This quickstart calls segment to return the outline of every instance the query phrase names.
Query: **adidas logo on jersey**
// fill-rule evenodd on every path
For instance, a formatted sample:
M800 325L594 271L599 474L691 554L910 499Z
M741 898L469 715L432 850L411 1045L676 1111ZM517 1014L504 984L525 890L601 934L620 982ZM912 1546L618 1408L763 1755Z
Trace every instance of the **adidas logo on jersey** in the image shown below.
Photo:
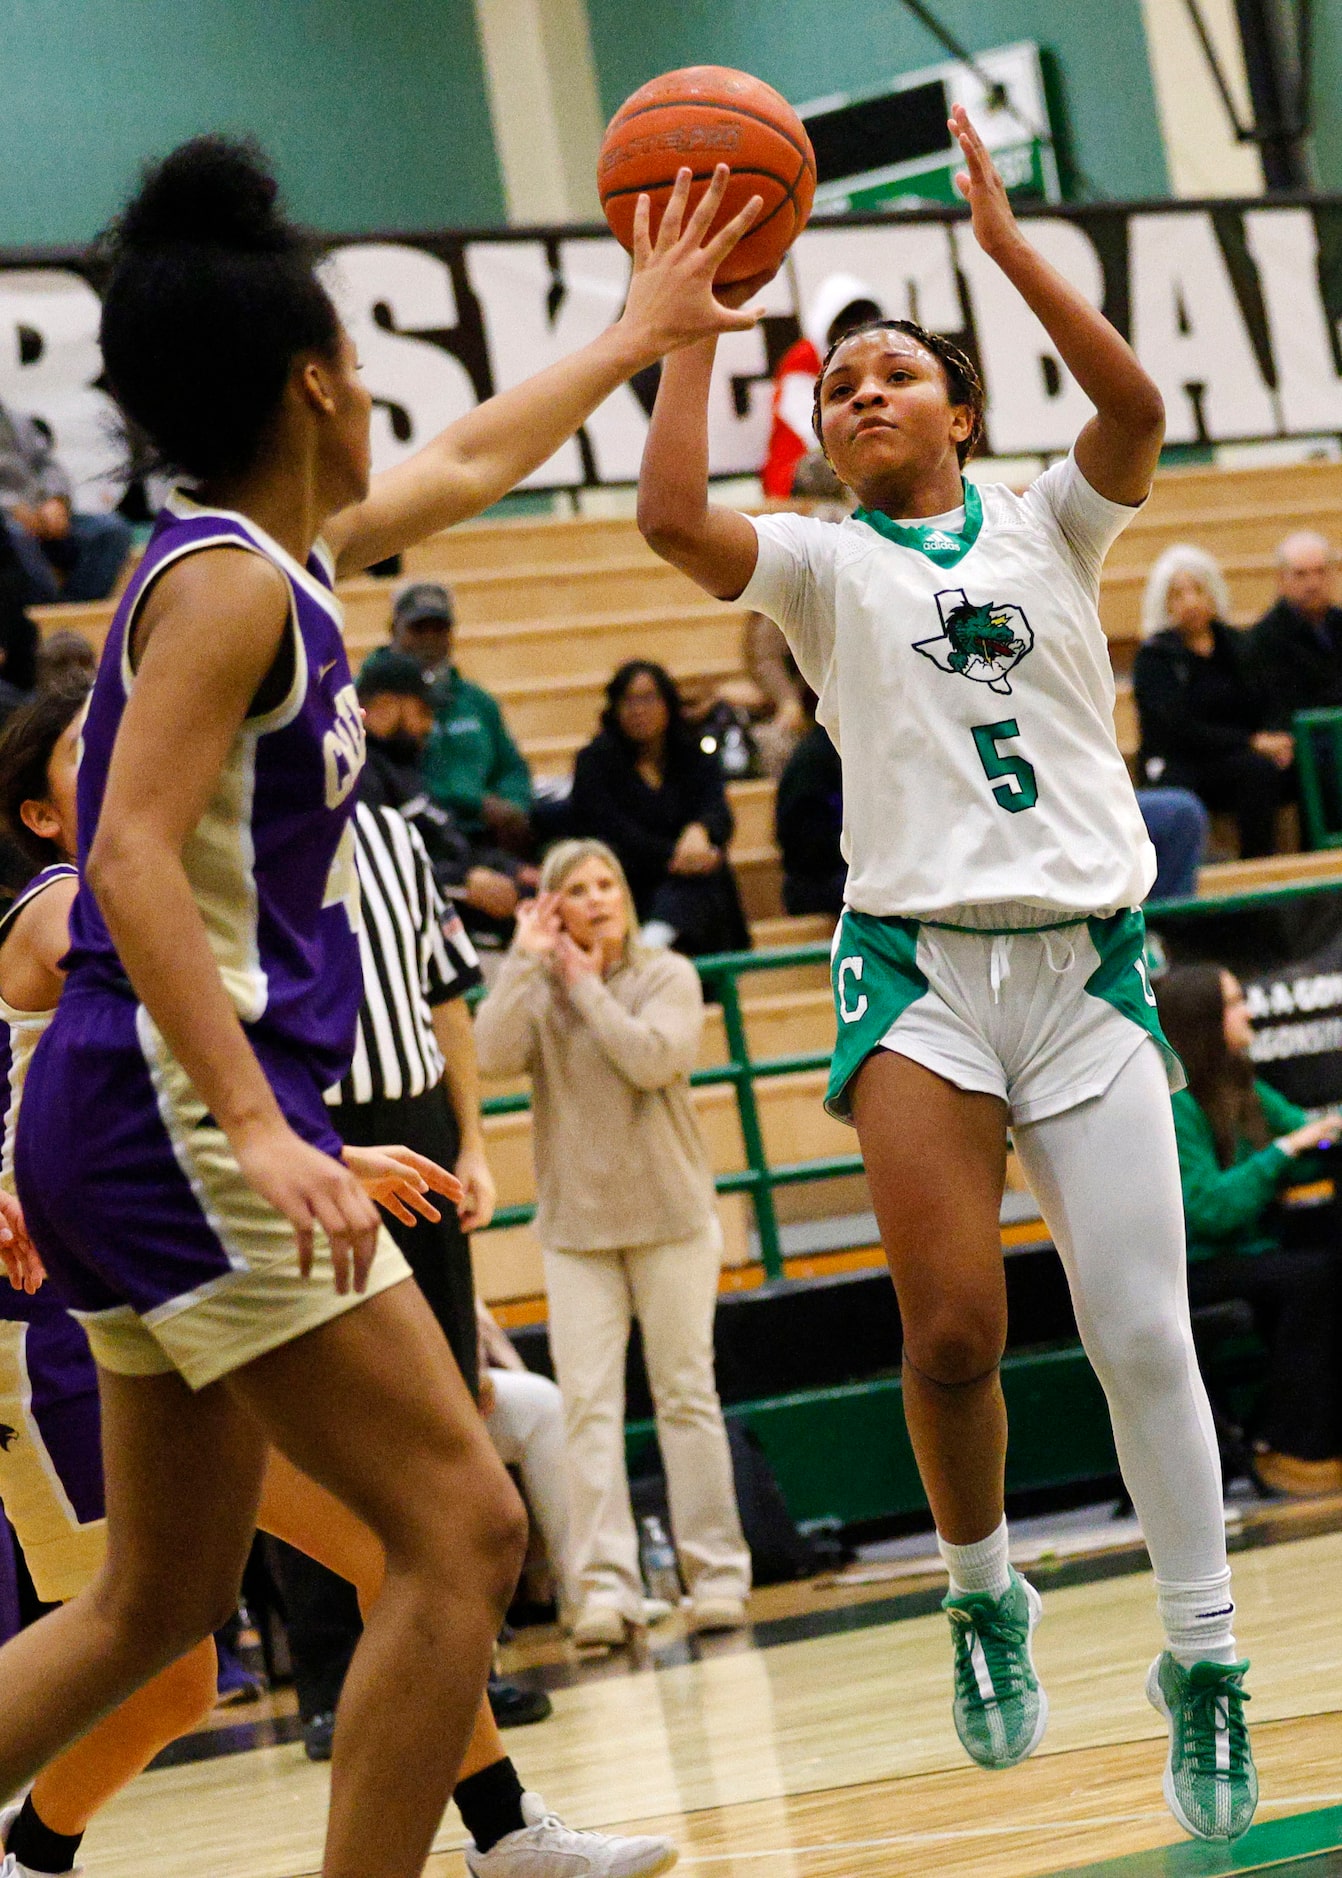
M959 540L943 533L935 531L924 535L923 542L924 551L930 550L947 551L957 551L962 545Z
M1022 609L1013 603L971 603L963 589L942 590L934 596L942 628L936 637L914 642L914 650L928 658L942 670L984 684L997 693L1009 695L1012 689L1007 674L1033 647L1033 633ZM928 545L936 545L935 537L928 537Z

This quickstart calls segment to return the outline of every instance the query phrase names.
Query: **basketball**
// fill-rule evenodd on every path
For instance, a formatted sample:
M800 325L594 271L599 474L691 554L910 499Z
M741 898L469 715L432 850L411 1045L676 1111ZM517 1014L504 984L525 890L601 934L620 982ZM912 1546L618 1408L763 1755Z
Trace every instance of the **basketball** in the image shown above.
M719 269L717 283L727 285L774 269L808 221L816 184L815 158L806 129L793 107L771 86L745 72L708 64L672 71L649 82L627 99L606 129L598 164L598 186L605 217L621 245L632 251L635 208L640 192L651 197L651 233L654 239L679 168L689 166L695 174L688 207L696 205L719 163L729 164L732 174L712 229L716 232L756 194L764 200L758 219Z

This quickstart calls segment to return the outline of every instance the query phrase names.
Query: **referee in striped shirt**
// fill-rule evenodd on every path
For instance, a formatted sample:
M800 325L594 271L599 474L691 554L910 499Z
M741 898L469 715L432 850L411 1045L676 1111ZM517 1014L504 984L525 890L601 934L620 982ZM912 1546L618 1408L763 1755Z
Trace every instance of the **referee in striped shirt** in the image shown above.
M484 1152L479 1119L479 1088L471 1017L463 995L482 981L477 957L458 917L448 911L439 893L421 837L396 810L358 803L353 824L362 904L360 944L364 991L352 1064L347 1077L326 1095L336 1129L348 1145L403 1144L455 1172L466 1190L461 1214L446 1206L440 1221L387 1222L447 1337L472 1394L478 1393L478 1346L468 1233L490 1223L496 1192Z
M438 890L421 836L397 811L360 800L353 821L362 910L360 944L364 991L350 1073L326 1097L337 1132L348 1145L404 1144L454 1171L466 1189L460 1215L445 1207L439 1222L385 1220L443 1330L473 1396L479 1393L478 1331L468 1232L487 1226L495 1208L495 1188L484 1153L479 1117L479 1085L471 1016L463 995L482 981L477 957L458 917L448 910ZM360 1627L351 1590L322 1567L287 1547L278 1547L278 1560L308 1758L329 1760L336 1702ZM496 1719L503 1727L542 1719L551 1712L548 1697L490 1677L489 1700ZM510 1806L522 1793L507 1757L460 1785L455 1796L464 1815L475 1811L469 1790L475 1781ZM469 1828L479 1843L488 1808ZM502 1830L522 1826L521 1813Z

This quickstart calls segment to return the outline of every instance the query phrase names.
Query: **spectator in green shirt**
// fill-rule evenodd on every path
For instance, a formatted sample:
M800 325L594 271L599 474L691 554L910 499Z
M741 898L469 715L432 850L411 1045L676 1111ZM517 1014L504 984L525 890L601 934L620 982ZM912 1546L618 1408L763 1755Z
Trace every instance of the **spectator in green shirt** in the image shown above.
M530 855L532 787L528 764L507 730L499 704L486 690L463 677L452 662L453 608L449 590L436 582L417 582L402 590L394 605L392 632L394 645L417 659L433 686L435 725L424 750L424 784L432 799L451 811L469 837L487 840L518 855Z
M1331 1175L1318 1150L1342 1137L1342 1117L1335 1112L1315 1120L1254 1074L1249 1052L1253 1033L1242 988L1231 972L1206 964L1174 968L1155 982L1162 1027L1183 1061L1189 1085L1172 1097L1187 1232L1190 1303L1195 1307L1231 1299L1248 1301L1269 1354L1255 1462L1260 1480L1279 1491L1300 1494L1342 1489L1342 1270L1333 1205L1299 1217L1313 1226L1314 1245L1286 1245L1278 1197L1285 1188Z

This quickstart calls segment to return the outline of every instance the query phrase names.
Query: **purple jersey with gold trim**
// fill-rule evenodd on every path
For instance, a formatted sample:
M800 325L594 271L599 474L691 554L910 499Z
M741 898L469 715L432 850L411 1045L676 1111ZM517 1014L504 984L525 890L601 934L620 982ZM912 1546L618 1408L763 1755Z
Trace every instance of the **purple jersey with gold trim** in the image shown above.
M362 988L357 938L358 890L350 817L364 750L362 719L343 643L341 607L332 590L333 569L323 550L315 550L305 568L245 516L201 507L182 495L172 497L112 621L83 732L78 791L81 864L96 833L114 744L134 677L128 651L139 605L158 574L188 554L225 545L261 554L286 577L290 598L286 696L243 722L204 813L183 848L183 864L225 987L263 1062L273 1053L302 1060L324 1087L339 1081L349 1067ZM69 991L110 990L134 998L96 901L83 883L72 914Z
M40 1527L46 1496L57 1510L54 1527L40 1535L49 1542L68 1526L73 1532L102 1518L104 1510L96 1371L86 1334L49 1281L31 1295L18 1291L0 1273L0 1496L27 1552L32 1544L35 1512ZM21 1010L0 997L0 1107L4 1135L0 1147L0 1184L13 1193L15 1132L28 1065L55 1012ZM75 867L61 861L42 869L24 888L0 920L0 950L4 947L22 910L56 882L77 878ZM39 1547L29 1566L42 1577L45 1566L60 1567L53 1552ZM69 1596L81 1586L43 1583L42 1596ZM34 1492L34 1483L46 1482L47 1496Z
M0 1186L14 1193L14 1152L18 1113L28 1065L39 1040L51 1022L55 1008L40 1012L24 1011L10 1005L0 996L0 1149ZM39 1322L69 1326L63 1338L58 1332L56 1341L62 1348L67 1341L77 1367L92 1373L83 1332L67 1315L60 1300L46 1284L31 1296L16 1290L0 1272L0 1322ZM0 950L9 937L20 912L56 881L78 878L75 867L62 861L42 869L24 887L0 920Z

